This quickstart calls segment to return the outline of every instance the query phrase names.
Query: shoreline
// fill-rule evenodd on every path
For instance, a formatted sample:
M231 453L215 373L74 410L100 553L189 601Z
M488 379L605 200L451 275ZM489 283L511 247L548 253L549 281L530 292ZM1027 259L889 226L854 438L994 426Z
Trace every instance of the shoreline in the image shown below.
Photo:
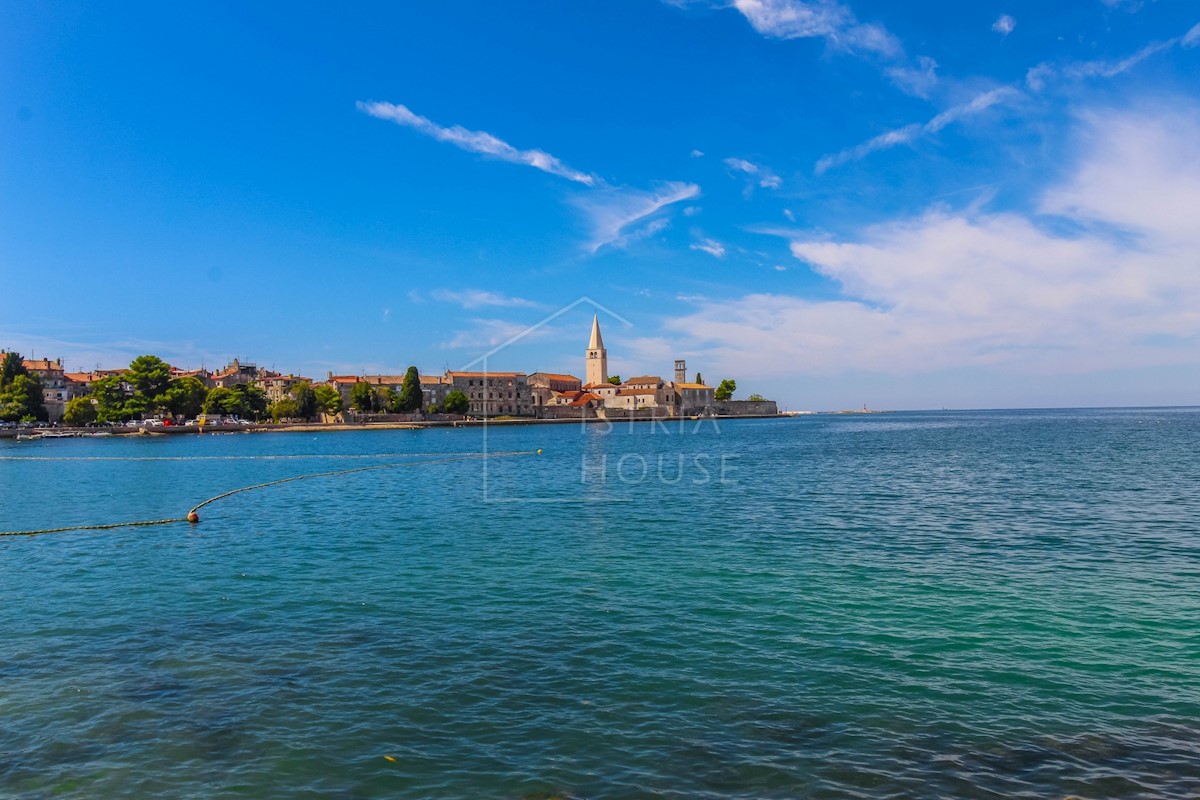
M790 419L796 415L787 414L769 415L730 415L671 417L636 417L616 420L596 417L580 419L560 418L544 419L522 418L479 420L452 420L360 423L271 423L247 425L225 424L198 426L167 426L151 428L72 428L56 427L0 430L0 439L35 438L106 438L110 436L143 436L148 437L240 433L330 432L376 430L418 430L432 428L473 428L489 426L512 426L535 425L648 423L727 421L741 419Z

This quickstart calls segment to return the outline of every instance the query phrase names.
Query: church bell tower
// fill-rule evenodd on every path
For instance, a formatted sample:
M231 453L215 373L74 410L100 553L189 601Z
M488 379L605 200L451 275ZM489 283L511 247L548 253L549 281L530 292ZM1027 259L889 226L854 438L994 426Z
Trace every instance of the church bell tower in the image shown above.
M607 365L607 353L602 340L598 319L598 315L594 315L592 328L586 356L585 385L608 383Z

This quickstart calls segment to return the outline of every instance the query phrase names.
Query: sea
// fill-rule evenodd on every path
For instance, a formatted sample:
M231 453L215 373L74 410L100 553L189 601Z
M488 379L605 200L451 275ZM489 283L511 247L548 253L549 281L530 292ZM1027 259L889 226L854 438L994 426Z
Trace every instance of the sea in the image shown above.
M200 522L0 537L0 798L513 798L1176 798L1200 796L1200 409L1185 408L851 414L768 419L337 432L249 433L0 441L0 531L180 518L202 501L248 486L199 509Z

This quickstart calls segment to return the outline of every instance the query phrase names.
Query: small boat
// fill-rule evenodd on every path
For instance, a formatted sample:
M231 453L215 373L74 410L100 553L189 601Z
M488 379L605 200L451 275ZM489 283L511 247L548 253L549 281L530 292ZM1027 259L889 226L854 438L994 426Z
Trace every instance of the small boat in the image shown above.
M43 434L37 433L32 434L19 434L15 437L17 441L24 441L37 440L43 438Z

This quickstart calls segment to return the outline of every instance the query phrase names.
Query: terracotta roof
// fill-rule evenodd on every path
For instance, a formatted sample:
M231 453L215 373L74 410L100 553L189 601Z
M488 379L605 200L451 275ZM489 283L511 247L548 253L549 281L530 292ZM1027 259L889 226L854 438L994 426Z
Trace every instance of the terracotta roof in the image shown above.
M607 383L595 383L591 384L587 384L582 387L585 390L596 388L608 388L615 389L616 387L615 385Z
M602 403L603 402L602 398L587 392L581 392L579 396L568 405L573 406L583 406L590 402Z
M551 380L560 380L574 382L579 382L580 379L572 375L566 374L544 373L533 373Z
M80 383L89 383L92 379L92 375L89 373L64 373L64 377L69 380Z
M675 383L676 388L685 389L711 389L714 388L703 384L689 383Z
M29 370L44 371L61 370L62 368L60 363L56 361L51 361L48 359L24 359L22 363L25 368Z
M405 375L374 375L372 376L363 376L362 380L368 383L379 385L398 385L403 383Z
M663 379L658 376L648 376L639 376L630 378L624 381L625 385L643 384L652 383L662 383Z
M452 371L448 371L446 375L452 378L458 377L465 378L487 378L510 377L514 378L519 377L526 377L526 373L522 372L498 372L494 371L484 372L467 372L463 371L459 372Z
M419 378L421 384L438 385L448 382L441 376L429 376L421 375Z
M327 381L327 383L358 383L361 379L357 376L331 376Z

